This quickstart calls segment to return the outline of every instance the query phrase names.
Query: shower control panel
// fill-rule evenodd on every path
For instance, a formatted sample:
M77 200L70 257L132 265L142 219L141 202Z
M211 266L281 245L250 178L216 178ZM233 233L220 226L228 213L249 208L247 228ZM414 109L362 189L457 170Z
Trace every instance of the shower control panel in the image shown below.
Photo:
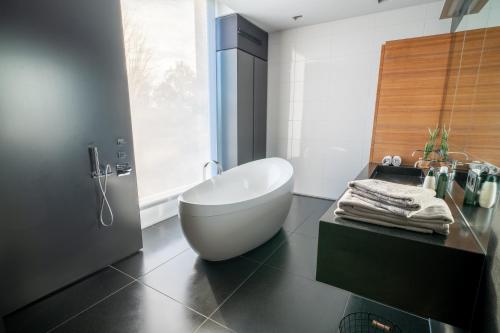
M129 162L125 161L124 161L128 156L127 152L125 151L124 146L128 145L128 143L126 139L122 138L117 138L116 143L116 145L120 147L120 149L117 153L117 158L121 161L116 164L116 172L117 176L125 176L130 175L133 170L133 169Z
M117 164L116 165L116 172L118 177L123 176L130 175L133 169L132 168L129 163L119 163Z
M118 151L117 153L117 157L120 159L124 159L128 157L127 153L123 151Z

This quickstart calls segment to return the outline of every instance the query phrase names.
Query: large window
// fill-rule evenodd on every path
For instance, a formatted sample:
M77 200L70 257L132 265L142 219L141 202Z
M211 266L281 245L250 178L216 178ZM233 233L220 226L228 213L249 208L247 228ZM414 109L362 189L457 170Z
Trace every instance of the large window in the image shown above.
M210 134L208 74L207 0L122 0L122 10L133 129L136 166L140 201L143 204L176 194L202 179L202 166L210 157Z

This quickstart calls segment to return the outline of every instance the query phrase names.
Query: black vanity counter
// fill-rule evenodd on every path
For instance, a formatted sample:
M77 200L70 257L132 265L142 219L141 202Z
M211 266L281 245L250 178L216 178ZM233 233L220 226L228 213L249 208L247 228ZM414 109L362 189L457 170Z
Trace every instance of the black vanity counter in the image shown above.
M447 195L445 199L451 211L455 221L450 227L450 234L447 236L436 234L424 234L395 228L391 228L353 221L346 219L336 217L334 212L337 207L337 202L320 218L322 222L334 223L372 232L379 233L386 235L439 246L481 254L485 254L483 250L460 211L456 206L452 198ZM414 173L415 168L403 167L389 167L381 166L375 163L369 163L360 173L355 180L372 178L394 182L409 185L420 185L423 181L422 175ZM391 174L382 173L377 174L378 169L385 169L391 169ZM393 172L401 172L397 175Z
M451 197L445 198L456 221L450 227L450 235L424 234L404 230L373 225L336 217L334 212L338 205L333 204L320 220L318 247L317 280L326 283L427 318L431 318L464 328L470 328L486 253ZM370 162L360 173L356 179L374 178L412 185L421 184L423 178L420 170L402 167L383 167Z
M464 197L464 190L457 182L453 182L449 188L450 199L453 201L462 218L468 226L473 232L473 234L476 238L483 252L487 252L491 238L492 230L493 232L492 226L500 224L500 214L497 213L500 211L500 201L497 200L497 202L495 206L489 209L477 206L463 205Z

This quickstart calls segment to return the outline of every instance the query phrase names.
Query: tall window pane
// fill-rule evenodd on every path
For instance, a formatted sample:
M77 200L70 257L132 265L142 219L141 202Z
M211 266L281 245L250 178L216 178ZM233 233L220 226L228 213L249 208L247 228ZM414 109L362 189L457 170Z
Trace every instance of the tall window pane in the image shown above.
M209 119L207 27L206 0L122 0L123 21L133 129L139 194L142 203L179 193L187 187L201 180L202 174L201 165L210 158Z

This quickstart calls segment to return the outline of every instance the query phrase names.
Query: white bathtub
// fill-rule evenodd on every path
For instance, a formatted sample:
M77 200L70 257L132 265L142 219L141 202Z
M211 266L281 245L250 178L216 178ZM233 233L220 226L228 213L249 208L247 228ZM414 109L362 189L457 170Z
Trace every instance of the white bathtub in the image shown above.
M179 214L183 232L192 248L204 259L214 261L225 260L242 254L260 245L270 239L274 234L278 232L287 216L291 205L293 182L293 168L289 162L280 158L267 158L240 165L208 180L184 192L179 198Z

